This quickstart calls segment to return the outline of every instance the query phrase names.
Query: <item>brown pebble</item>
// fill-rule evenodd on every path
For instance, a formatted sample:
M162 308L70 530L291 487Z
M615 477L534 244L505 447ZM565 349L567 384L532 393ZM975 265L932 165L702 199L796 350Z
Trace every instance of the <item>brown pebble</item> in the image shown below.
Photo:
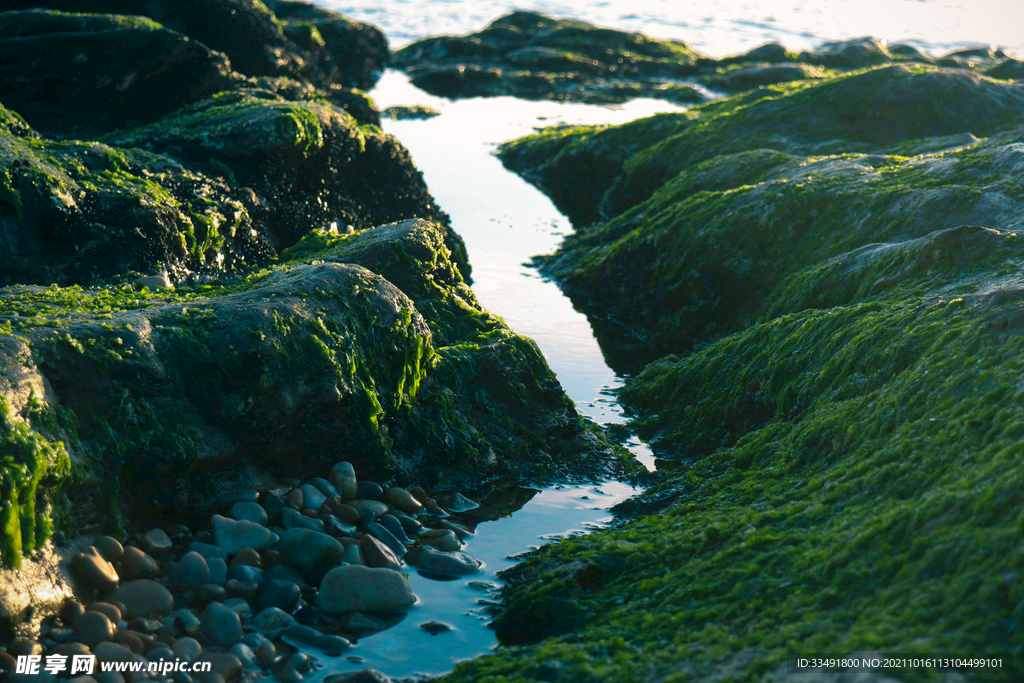
M259 647L256 652L257 662L264 667L268 667L273 664L276 658L276 649L273 643L269 641L264 641Z
M262 563L264 570L281 562L280 552L275 549L265 549L261 553Z
M362 515L353 507L344 503L340 503L330 507L331 512L336 516L344 523L350 525L356 525L361 521Z
M409 489L409 493L419 502L424 506L429 505L432 501L423 488L419 487L414 487Z
M245 548L237 553L231 560L229 564L233 566L236 565L246 565L261 568L262 562L259 554L254 548Z
M302 514L307 517L316 518L318 514L318 512L309 508L307 508L302 510Z
M105 614L95 611L87 611L75 620L72 627L76 637L84 644L90 648L101 642L109 640L114 636L115 626Z
M90 546L87 550L75 556L72 561L72 565L89 585L102 592L106 592L118 586L119 577L113 566L100 553L94 546Z
M93 654L90 648L79 642L66 642L58 645L51 650L49 654L56 654L71 657L76 655L83 656L89 656Z
M235 579L231 579L226 582L225 587L228 596L233 597L240 597L249 600L255 599L259 589L259 584L251 581L242 581Z
M120 542L109 536L100 536L95 539L94 546L110 563L121 559L124 549Z
M152 619L141 617L137 617L129 622L127 625L128 629L147 634L155 634L162 626L162 622Z
M300 511L303 507L304 497L300 489L292 488L285 496L285 501L288 506Z
M173 629L169 629L161 628L155 636L155 641L168 646L169 647L174 643L176 639L174 636Z
M135 635L130 633L124 633L119 639L122 644L130 649L135 654L140 655L144 654L145 649L142 640Z
M85 609L83 605L77 601L71 601L64 606L60 613L61 622L66 626L70 626L76 618L85 612Z
M87 611L98 612L107 617L112 624L116 627L120 624L122 617L122 613L119 607L110 603L101 601L90 604Z
M160 575L160 565L155 559L138 548L129 546L125 548L124 554L121 560L125 578L132 580L143 578L154 578Z
M402 567L402 563L388 547L372 536L368 534L364 534L360 540L360 544L367 566L375 568L387 568L400 571Z
M173 548L173 543L167 533L162 529L157 528L147 532L143 538L143 543L149 553L153 555L158 556L165 554Z
M5 651L0 651L0 670L5 670L9 672L16 670L16 659Z

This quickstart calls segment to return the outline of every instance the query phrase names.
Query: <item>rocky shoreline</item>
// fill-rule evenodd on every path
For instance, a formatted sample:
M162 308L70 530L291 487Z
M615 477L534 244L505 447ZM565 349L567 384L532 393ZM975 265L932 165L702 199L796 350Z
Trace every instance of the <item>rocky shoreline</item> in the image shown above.
M468 284L470 270L464 247L399 141L378 129L379 114L360 88L372 86L389 57L380 31L302 2L97 2L0 2L0 409L0 594L0 625L8 654L50 653L81 637L74 626L82 617L123 645L154 648L196 635L177 622L157 625L172 587L176 606L221 624L231 612L208 604L253 599L251 587L177 581L197 535L231 558L245 550L218 542L218 528L246 523L263 567L271 540L278 555L291 530L309 525L332 545L369 544L345 562L378 570L405 550L379 548L380 524L401 514L367 493L369 517L343 521L324 507L292 502L262 522L238 518L223 496L247 490L245 503L262 505L308 480L323 482L338 461L396 491L403 480L429 488L441 499L485 485L595 478L636 470L625 452L579 416L535 345L480 307ZM436 508L441 550L417 549L416 564L434 571L473 563L459 552L444 511ZM130 608L135 589L160 596L160 609ZM308 576L299 585L311 603L323 576ZM231 644L199 634L203 648L223 653ZM76 602L102 604L82 616ZM336 506L353 501L338 490Z
M298 1L136 2L125 0L9 0L0 5L0 283L0 602L7 668L12 655L90 651L104 658L207 657L218 666L204 681L255 680L266 673L297 683L312 670L306 649L340 655L358 637L385 627L412 598L400 572L472 573L475 561L460 550L481 485L623 474L634 467L602 433L579 417L535 345L483 310L470 289L467 253L400 142L378 130L379 115L363 92L391 59L426 90L450 97L500 95L607 102L645 95L701 104L620 126L551 128L502 147L502 161L546 191L577 229L542 266L588 315L611 364L632 374L622 396L664 467L650 491L619 506L615 528L545 546L513 570L495 628L503 648L457 667L444 681L807 680L786 667L792 652L1018 653L1024 586L1019 580L1023 399L1020 391L1024 126L1021 62L993 50L965 51L938 58L866 38L795 55L777 44L717 61L678 44L517 11L472 36L428 39L389 56L377 30ZM1006 669L970 674L982 680L1014 680ZM26 49L57 56L26 69ZM387 680L368 670L352 681ZM919 670L899 680L933 680Z

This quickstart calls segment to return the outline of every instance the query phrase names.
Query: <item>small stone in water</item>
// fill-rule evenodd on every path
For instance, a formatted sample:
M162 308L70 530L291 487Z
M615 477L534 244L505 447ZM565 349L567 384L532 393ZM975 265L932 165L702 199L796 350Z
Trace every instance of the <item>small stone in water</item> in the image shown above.
M392 611L404 609L414 604L416 599L405 577L395 570L383 568L369 568L356 565L345 565L329 570L320 585L317 601L317 606L326 613L340 613L356 611Z
M479 507L480 504L464 496L460 493L456 493L451 503L447 506L450 511L455 512L463 512L474 509Z
M307 647L315 648L330 656L338 656L351 647L349 641L342 637L324 634L308 626L297 625L290 628L280 635L281 640L300 649Z
M422 628L432 635L436 635L443 632L453 630L453 627L443 622L437 621L431 621L420 624L420 628Z
M325 679L325 683L391 683L391 679L379 671L374 669L366 669L358 672L334 674Z
M456 551L462 548L462 544L453 531L446 529L438 529L436 530L430 530L426 532L420 537L425 543L445 551Z

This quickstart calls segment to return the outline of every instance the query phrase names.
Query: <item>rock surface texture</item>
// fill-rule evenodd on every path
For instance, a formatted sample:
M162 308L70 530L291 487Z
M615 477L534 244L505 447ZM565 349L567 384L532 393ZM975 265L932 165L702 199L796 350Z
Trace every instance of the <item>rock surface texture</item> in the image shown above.
M443 681L633 681L641 670L644 680L804 680L786 668L794 648L817 652L1012 651L1018 642L1024 588L1016 578L1024 459L1022 280L1024 212L1024 85L976 74L970 65L886 65L810 82L774 87L619 126L548 130L504 146L503 161L546 189L577 220L577 231L544 266L589 314L610 358L637 373L621 394L664 466L660 484L618 507L619 527L546 547L513 570L496 630L505 649L459 667ZM827 67L870 53L870 45L836 51ZM1005 668L990 680L1013 680Z

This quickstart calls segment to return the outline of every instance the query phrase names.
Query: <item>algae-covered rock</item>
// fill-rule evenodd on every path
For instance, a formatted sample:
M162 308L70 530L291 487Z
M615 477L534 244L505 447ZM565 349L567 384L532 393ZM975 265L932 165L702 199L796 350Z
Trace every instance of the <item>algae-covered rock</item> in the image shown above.
M228 59L203 44L142 17L73 14L52 11L32 10L16 12L0 12L0 102L21 114L40 130L72 131L78 128L108 130L140 122L150 122L186 104L233 86L240 77L232 73Z
M704 106L682 115L664 115L614 128L546 131L506 146L501 153L514 168L527 168L526 176L575 208L569 184L559 180L585 174L576 161L596 157L605 163L589 162L596 172L579 183L589 191L573 218L580 221L611 218L573 235L545 265L594 319L613 356L643 363L669 352L683 352L743 327L758 316L769 291L787 275L818 260L867 243L897 236L913 237L962 224L1016 226L1022 217L1014 174L1019 136L1015 131L996 135L975 146L969 141L1019 119L1024 88L953 71L893 66L837 78L812 86L762 90ZM605 187L600 213L591 203Z
M74 12L145 16L167 28L187 36L227 56L235 70L249 76L286 76L310 82L320 87L335 85L368 88L375 83L387 60L386 42L380 31L372 26L348 20L335 13L298 2L272 3L288 15L300 14L300 21L281 20L260 0L3 0L0 10L19 10L37 8Z
M704 57L683 43L658 40L642 34L597 27L581 21L555 19L534 12L518 11L495 20L481 31L464 37L444 36L418 41L396 52L393 58L395 66L408 71L414 84L434 94L450 97L498 95L605 102L619 102L641 96L675 98L677 91L670 87L668 81L681 79L696 72L695 63ZM687 90L682 97L692 102L693 91Z
M0 161L0 180L6 189L0 200L0 242L7 247L0 257L0 283L85 283L133 271L167 270L175 283L192 271L217 273L265 263L278 249L289 246L314 227L340 223L358 228L415 216L445 220L403 146L373 126L362 126L329 102L289 102L264 90L229 91L182 109L154 123L103 137L104 143L48 140L39 136L14 114L4 110L0 142L6 153ZM469 271L460 238L451 232L447 239L465 270Z
M25 505L5 507L4 541L13 548L13 530L20 528L23 548L40 541L33 524L50 524L46 506L66 499L58 486L69 470L78 483L75 505L61 527L68 531L85 524L116 525L121 504L138 520L203 515L203 504L222 490L276 476L323 476L342 454L368 476L386 478L397 472L415 474L422 481L441 479L449 486L469 486L494 476L536 477L621 467L610 446L587 427L564 394L536 346L481 309L450 258L441 227L422 221L411 221L347 236L320 235L320 250L293 254L293 262L219 288L137 291L124 287L11 287L0 290L0 320L18 352L6 357L0 374L11 382L5 393L25 417L8 427L15 442L33 445L25 482L4 470ZM414 299L384 278L394 278ZM15 550L5 551L5 561L14 561Z
M1017 651L1024 588L1015 579L1019 562L1024 398L1019 380L1024 350L1022 303L1024 128L1011 110L1020 90L1006 84L929 70L923 83L888 86L930 106L914 120L879 106L875 123L829 118L846 104L819 95L839 92L837 81L733 99L676 119L682 131L703 128L709 148L683 145L686 137L627 156L622 174L641 156L675 170L629 209L580 231L553 262L553 272L590 309L638 330L632 355L673 350L629 379L620 396L636 415L634 425L664 461L660 484L616 509L621 519L615 528L547 546L507 575L506 609L494 625L504 649L459 667L443 681L566 681L701 680L811 680L789 668L794 653L887 653L967 652L980 656ZM644 122L617 129L548 132L535 138L537 149L555 149L564 166L591 148L613 158ZM903 670L892 680L1015 680L1004 655L1000 669ZM974 86L992 105L976 119L949 91ZM706 114L719 106L753 124L750 136ZM758 113L781 134L765 138L752 117ZM529 141L508 148L524 163L533 159ZM847 79L895 73L886 67ZM663 129L673 119L662 116L648 123ZM605 329L603 343L622 344Z

